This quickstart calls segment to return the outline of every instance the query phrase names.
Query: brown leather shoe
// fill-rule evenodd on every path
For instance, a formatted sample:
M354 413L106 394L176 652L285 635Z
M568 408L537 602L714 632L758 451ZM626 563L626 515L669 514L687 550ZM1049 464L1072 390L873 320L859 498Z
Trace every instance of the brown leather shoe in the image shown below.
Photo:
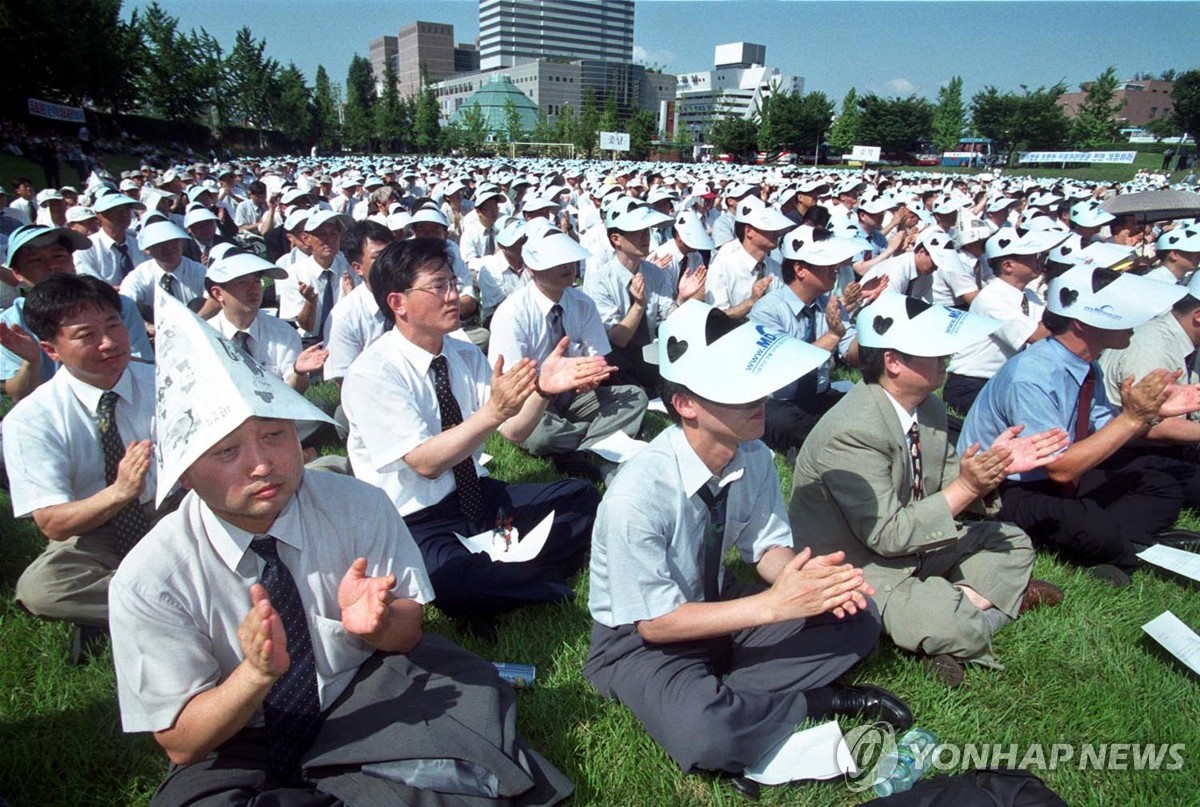
M1059 605L1064 600L1064 593L1062 589L1046 581L1031 579L1026 588L1019 611L1018 616L1022 615L1028 611L1040 607L1050 607Z

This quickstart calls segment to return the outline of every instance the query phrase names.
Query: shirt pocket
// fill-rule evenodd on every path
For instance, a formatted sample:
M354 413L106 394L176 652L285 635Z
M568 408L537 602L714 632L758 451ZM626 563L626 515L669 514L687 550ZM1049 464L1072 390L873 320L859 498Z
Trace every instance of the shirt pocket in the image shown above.
M331 677L356 668L371 654L372 650L364 641L349 634L339 620L332 619L313 614L310 618L314 629L314 654L319 670Z

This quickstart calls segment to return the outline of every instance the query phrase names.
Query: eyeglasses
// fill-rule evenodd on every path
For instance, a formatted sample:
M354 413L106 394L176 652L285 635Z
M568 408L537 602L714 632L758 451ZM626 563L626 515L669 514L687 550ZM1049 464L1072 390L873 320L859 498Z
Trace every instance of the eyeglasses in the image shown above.
M429 293L439 297L448 297L452 290L455 295L462 291L462 283L456 279L451 280L440 280L423 287L411 287L404 292L421 291Z

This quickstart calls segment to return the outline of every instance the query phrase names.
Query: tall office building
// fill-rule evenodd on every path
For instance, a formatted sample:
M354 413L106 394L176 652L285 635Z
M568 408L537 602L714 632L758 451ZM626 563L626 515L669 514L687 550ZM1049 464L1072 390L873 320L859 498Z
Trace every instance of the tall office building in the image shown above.
M369 59L375 81L377 93L382 93L386 65L390 63L393 72L398 74L398 38L393 36L383 36L369 41Z
M398 31L398 89L401 99L421 92L423 71L431 83L455 74L455 50L453 25L442 23L418 21L405 26Z
M480 0L479 20L480 30L480 68L484 70L513 66L523 60L553 57L605 61L632 62L634 23L634 0Z

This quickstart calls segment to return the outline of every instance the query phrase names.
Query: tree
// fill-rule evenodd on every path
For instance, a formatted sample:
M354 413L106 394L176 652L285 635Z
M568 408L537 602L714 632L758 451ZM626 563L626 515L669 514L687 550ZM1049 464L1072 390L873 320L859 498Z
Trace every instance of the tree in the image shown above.
M579 121L572 106L568 104L563 106L555 120L555 134L551 142L574 143L579 149L584 150L578 140L580 133Z
M708 130L707 140L717 152L733 154L738 160L743 160L756 151L758 125L752 120L735 116L728 116L716 120Z
M580 114L575 129L575 135L570 139L585 156L591 157L597 148L600 128L600 113L596 96L593 89L589 87L584 90Z
M151 109L170 121L189 122L197 118L212 87L206 85L204 73L194 39L184 36L178 29L178 19L170 16L156 3L151 3L145 10L145 16L141 18L142 33L146 44L148 65L153 66L144 73L143 96Z
M461 143L464 150L468 153L474 155L482 151L489 132L486 118L479 104L475 102L463 109L460 118L460 127L462 131Z
M506 99L503 107L504 123L504 136L508 142L513 143L523 140L526 135L522 125L520 113L516 105L511 98Z
M689 130L683 126L679 126L675 132L675 137L674 146L679 155L680 159L687 160L692 158L695 146L695 139Z
M858 104L861 111L860 136L864 144L878 146L885 152L896 153L912 153L920 150L922 145L927 142L932 132L933 106L928 100L912 95L906 98L882 98L872 93L858 100Z
M413 130L415 134L415 144L419 153L432 153L438 146L440 133L439 108L437 100L431 88L427 86L418 96L415 104Z
M621 128L618 116L618 110L615 96L610 93L606 98L603 110L598 121L598 130L601 132L620 132L625 131Z
M1124 107L1123 101L1113 101L1120 83L1114 67L1110 66L1094 81L1085 85L1084 99L1080 105L1071 130L1072 139L1077 148L1096 148L1115 142L1119 133L1119 124L1116 117Z
M344 140L351 149L362 151L370 151L372 138L374 131L374 108L376 101L375 83L369 60L356 53L352 58L348 70L346 84L346 98L344 118Z
M305 144L312 138L314 127L314 109L312 92L308 86L302 73L293 62L281 71L277 83L277 92L271 103L272 107L271 118L274 126L292 143Z
M277 81L279 72L279 65L277 61L265 57L265 40L255 40L249 28L244 26L236 33L234 45L225 61L226 94L229 99L229 111L233 119L243 126L252 126L258 129L261 148L263 130L272 126L271 108L278 91Z
M1040 87L1032 91L1022 85L1022 95L1011 92L1002 93L993 86L986 87L973 96L971 103L973 129L981 136L993 139L997 152L1008 155L1008 163L1012 166L1017 151L1021 149L1057 149L1063 146L1069 136L1070 124L1057 100L1066 89L1061 83L1048 88Z
M861 144L860 129L861 117L856 90L852 87L847 93L843 100L840 114L829 133L828 140L831 146L839 153L848 153L854 145Z
M554 123L550 121L544 109L539 106L534 127L530 135L530 140L537 143L555 142L557 137L557 130Z
M650 155L657 132L655 115L650 111L642 109L636 109L626 123L626 129L630 138L630 155L632 159L639 160L647 159Z
M340 106L340 99L323 65L318 65L315 78L314 97L314 138L319 148L328 150L338 147L341 141Z
M375 110L375 135L383 152L390 153L403 150L403 145L408 139L409 122L407 114L409 108L400 100L395 71L389 60L385 63L382 81L384 90L377 102Z
M828 133L834 110L832 103L824 93L816 92L801 95L787 91L776 91L764 99L759 109L758 149L766 151L785 149L801 155L815 152L822 135Z
M1200 69L1192 69L1179 74L1176 78L1172 94L1174 105L1172 120L1181 132L1200 140Z
M465 133L463 126L457 121L453 121L439 128L437 139L437 148L443 152L449 154L457 152L463 149Z
M966 121L965 110L962 97L963 82L961 76L953 76L948 83L939 89L938 98L933 117L932 145L935 152L944 152L954 150L962 136Z

